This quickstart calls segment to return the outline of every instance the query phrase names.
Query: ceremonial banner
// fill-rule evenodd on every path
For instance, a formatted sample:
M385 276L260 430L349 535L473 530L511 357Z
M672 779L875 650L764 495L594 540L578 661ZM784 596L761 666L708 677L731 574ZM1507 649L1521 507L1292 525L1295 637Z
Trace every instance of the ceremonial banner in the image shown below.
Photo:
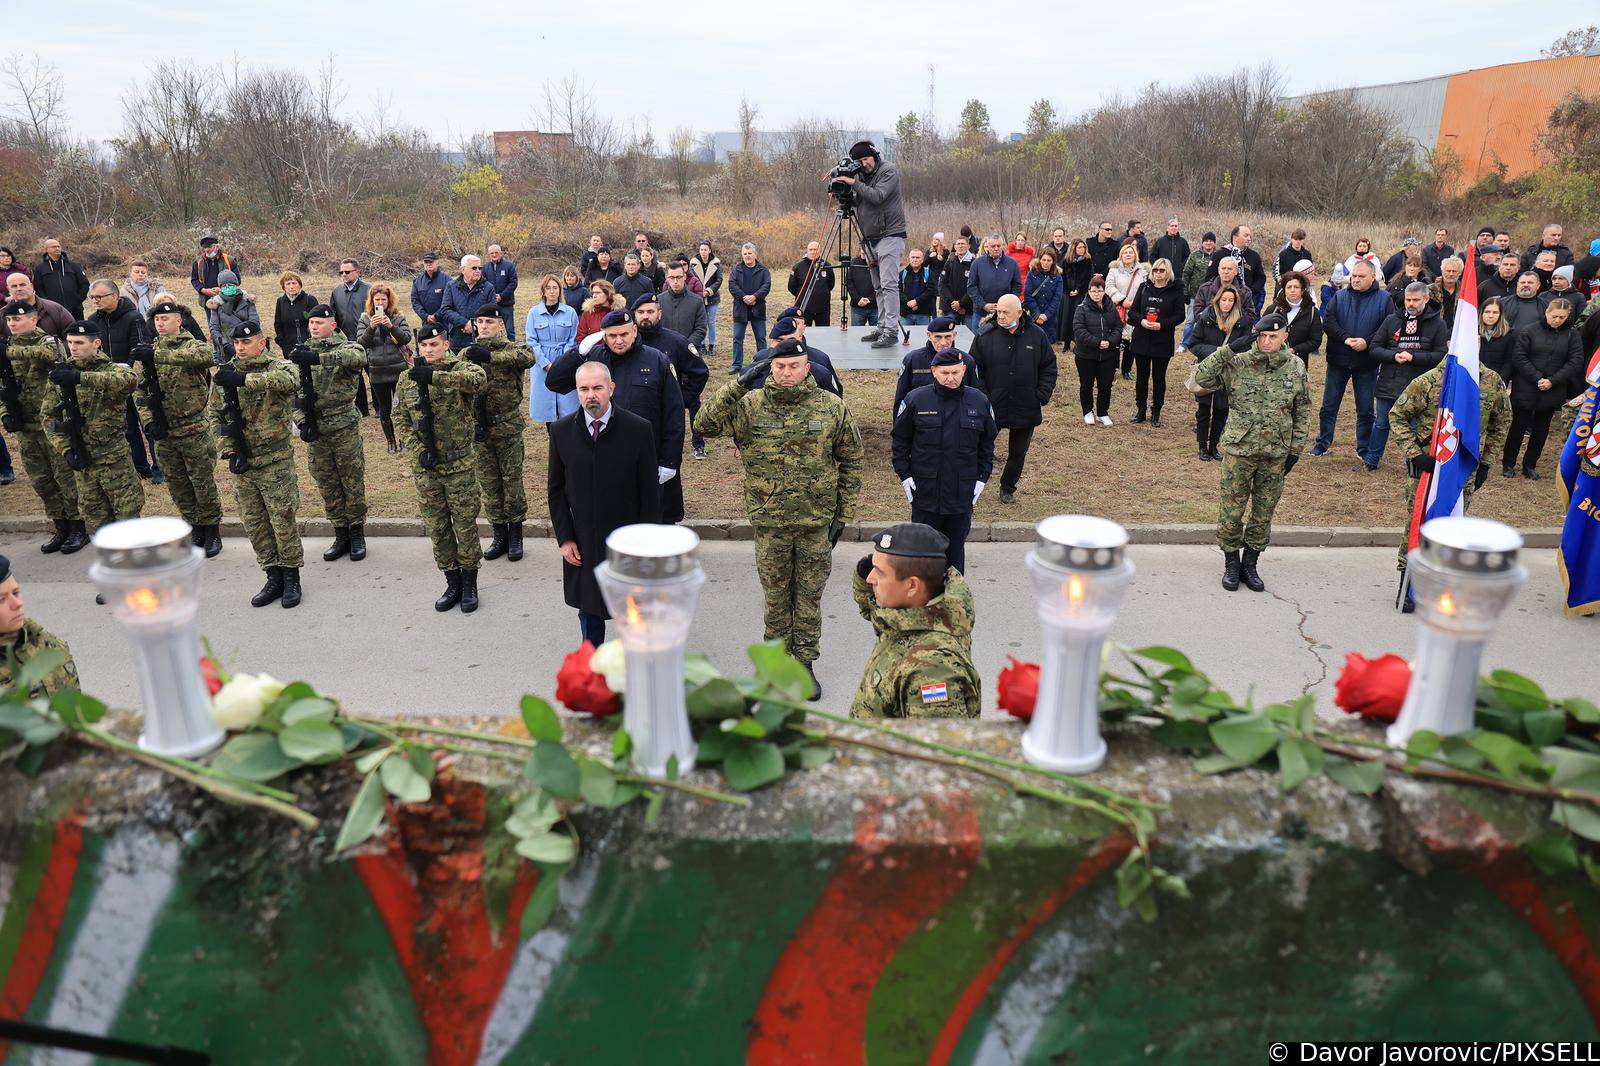
M1600 348L1590 357L1587 378L1590 386L1584 395L1573 428L1560 455L1559 470L1567 508L1558 554L1558 564L1565 591L1564 613L1570 617L1600 613L1600 443L1594 436L1595 410L1600 399Z

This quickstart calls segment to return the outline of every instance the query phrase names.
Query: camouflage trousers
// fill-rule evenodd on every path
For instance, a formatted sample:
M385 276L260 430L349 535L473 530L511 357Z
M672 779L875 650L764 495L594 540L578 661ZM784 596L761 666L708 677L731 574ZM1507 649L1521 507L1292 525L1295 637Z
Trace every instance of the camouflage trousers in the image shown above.
M764 640L781 640L792 655L804 663L814 662L819 656L822 593L830 573L832 552L825 527L818 529L756 530L754 535L757 573L764 593Z
M234 488L237 510L258 562L263 570L274 566L299 569L304 561L302 542L297 526L298 486L291 453L287 452L265 462L252 458L249 471L235 476Z
M17 436L24 466L33 487L43 503L47 517L54 521L76 521L82 518L74 474L67 465L65 459L50 443L43 429L35 427L21 430Z
M221 501L215 478L218 449L215 433L209 426L200 432L178 437L169 436L156 443L156 453L172 498L182 517L192 525L207 525L221 522Z
M141 482L133 467L130 452L120 440L111 457L92 463L84 470L75 471L76 486L83 518L90 533L111 522L137 517L141 514L145 498Z
M485 440L475 445L477 478L481 489L484 515L489 522L519 524L527 518L527 499L523 480L524 468L524 438L521 418L490 427Z
M482 548L478 535L477 520L480 509L479 485L472 465L463 462L453 465L449 472L426 471L414 466L413 473L418 492L420 510L426 532L431 541L436 565L441 571L462 570L475 571L481 566Z
M337 529L365 522L367 515L364 452L358 422L353 422L346 427L322 434L308 446L309 467L323 501L326 516Z
M1284 458L1245 458L1224 453L1221 474L1221 499L1217 529L1217 542L1224 552L1245 548L1260 552L1265 550L1270 540L1272 518L1285 486ZM1249 510L1248 528L1244 523L1247 506Z

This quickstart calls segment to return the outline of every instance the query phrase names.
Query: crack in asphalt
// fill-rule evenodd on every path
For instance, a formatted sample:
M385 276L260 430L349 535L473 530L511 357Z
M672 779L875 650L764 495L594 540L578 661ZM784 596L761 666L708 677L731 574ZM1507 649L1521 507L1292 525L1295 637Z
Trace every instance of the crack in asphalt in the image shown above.
M1306 630L1308 615L1297 600L1282 595L1268 589L1268 595L1279 602L1291 607L1297 612L1297 633L1318 663L1320 672L1318 677L1304 686L1300 695L1304 696L1328 680L1330 672L1329 665L1320 652L1318 643Z

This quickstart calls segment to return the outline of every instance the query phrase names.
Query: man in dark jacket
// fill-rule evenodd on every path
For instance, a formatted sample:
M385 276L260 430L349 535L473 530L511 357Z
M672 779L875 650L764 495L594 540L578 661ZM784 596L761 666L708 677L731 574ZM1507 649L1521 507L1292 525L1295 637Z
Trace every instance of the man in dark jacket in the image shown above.
M1517 278L1520 272L1520 261L1516 253L1507 252L1501 254L1495 272L1480 282L1478 288L1478 303L1480 307L1491 298L1509 298L1515 295Z
M71 311L54 301L38 296L30 279L26 274L15 273L8 276L5 281L9 302L22 304L34 310L38 316L38 329L47 335L64 341L68 330L74 322ZM0 335L9 336L9 326L0 328Z
M666 269L666 286L659 295L663 324L684 336L690 346L698 351L705 341L708 327L708 310L703 297L688 288L688 265L682 261L674 261Z
M867 262L876 272L876 299L879 319L877 335L868 334L874 348L889 348L899 343L899 273L908 230L897 168L882 159L878 148L870 141L862 140L851 146L849 156L862 164L861 177L845 177L836 179L854 188L856 203L856 219L861 229Z
M1296 228L1291 234L1290 240L1278 251L1273 267L1273 276L1275 283L1274 296L1284 276L1295 271L1296 264L1303 260L1314 260L1314 255L1306 247L1305 243L1307 235L1303 228Z
M1022 289L1022 276L1016 261L1004 253L1004 245L999 235L990 235L985 242L985 254L974 260L968 275L968 297L971 302L973 313L980 318L995 312L999 299L1008 294L1020 296Z
M642 344L662 352L672 364L682 395L690 426L699 409L702 395L709 378L709 370L704 360L683 334L665 325L659 296L646 294L635 301L632 307ZM663 511L665 521L676 522L683 517L682 478L670 479L664 490ZM704 441L696 433L691 440L697 458L704 458Z
M1138 251L1139 262L1150 262L1148 240L1144 233L1142 223L1139 219L1129 220L1125 231L1120 240L1124 242L1130 239L1134 241Z
M855 326L868 325L877 327L876 276L863 257L857 256L851 259L845 275L845 285L851 312L850 325Z
M243 277L243 260L227 253L216 236L207 236L200 240L200 254L191 265L191 285L199 296L202 307L205 300L220 293L219 274L223 271L231 271L239 277Z
M1562 242L1564 231L1560 224L1552 224L1544 227L1540 240L1529 246L1526 252L1526 260L1531 263L1541 251L1550 251L1555 254L1557 267L1574 264L1574 256L1570 248Z
M1382 325L1371 337L1371 353L1378 362L1376 389L1376 420L1364 458L1368 470L1375 470L1382 458L1389 436L1391 409L1409 383L1444 360L1449 344L1449 333L1437 306L1430 301L1428 285L1414 281L1404 291L1404 311L1388 315Z
M34 271L34 285L40 296L60 304L72 314L75 321L83 318L83 306L89 290L89 280L81 267L66 256L59 241L53 237L44 242L43 253Z
M88 320L99 328L104 350L115 362L142 370L135 362L134 349L152 340L152 333L147 322L130 299L121 296L116 282L104 279L93 282L89 290L89 297L96 309ZM125 436L135 469L139 476L159 484L164 480L155 457L154 442L147 439L131 393L125 403Z
M1331 447L1339 411L1347 385L1354 387L1356 414L1356 453L1365 463L1374 423L1374 404L1378 363L1370 349L1370 340L1392 309L1387 292L1376 284L1374 271L1370 263L1359 260L1351 271L1349 286L1335 294L1324 310L1324 327L1327 340L1327 353L1324 395L1319 415L1319 434L1310 453L1314 457L1326 454Z
M1174 217L1167 220L1165 233L1155 241L1152 252L1154 259L1165 258L1171 261L1174 279L1182 279L1185 264L1191 252L1189 242L1182 236L1178 219ZM1059 262L1064 265L1066 261L1063 257Z
M642 269L642 258L635 252L631 251L624 257L622 274L613 280L616 293L623 297L626 305L631 306L632 302L641 296L655 291L653 281Z
M359 320L365 309L365 302L370 285L362 279L359 264L352 259L344 259L339 266L340 283L334 287L330 295L329 304L334 309L337 327L348 341L356 342L359 332Z
M1108 220L1100 223L1096 234L1087 241L1092 267L1091 273L1104 275L1112 261L1116 260L1121 244L1120 239L1116 237L1113 225Z
M1414 248L1420 248L1420 240L1412 235L1403 239L1401 248L1385 261L1383 268L1383 276L1386 281L1391 281L1401 276L1408 251Z
M574 374L581 409L551 423L547 482L548 504L554 535L563 556L564 602L578 610L581 639L597 646L605 641L605 621L610 615L593 574L595 568L605 557L605 538L624 525L659 522L660 512L654 434L648 421L612 403L616 387L604 362L583 363Z
M1430 277L1436 279L1441 275L1443 261L1456 255L1454 249L1448 242L1448 231L1442 227L1435 230L1434 241L1422 248L1421 254L1424 268Z
M898 379L891 413L898 418L908 394L913 390L933 383L932 368L938 355L947 350L955 350L955 342L957 321L953 316L943 315L928 323L926 345L911 352L904 358ZM973 356L956 351L967 370L963 382L966 387L981 388Z
M974 342L972 354L983 388L991 403L997 427L1008 429L1008 457L1001 476L1001 503L1012 504L1034 430L1042 421L1042 410L1053 392L1057 374L1056 352L1039 326L1023 320L1021 299L1009 292L997 300L994 327L982 330Z
M1231 232L1229 242L1214 251L1208 274L1208 280L1216 276L1218 265L1222 259L1231 256L1240 261L1240 278L1254 295L1255 309L1259 317L1266 293L1266 273L1260 254L1251 247L1252 229L1246 225L1236 225Z
M801 307L805 325L830 325L830 303L836 280L833 267L821 258L821 244L815 240L808 244L805 256L792 267L787 284L787 289ZM807 283L815 275L815 280L805 300L798 299Z
M500 245L491 243L487 249L487 261L485 265L485 275L495 292L494 302L500 309L508 340L515 340L514 322L515 295L519 280L516 266L510 258L505 256Z
M438 323L437 313L444 300L445 291L451 280L447 273L439 268L437 255L431 251L422 256L423 271L414 278L411 289L410 302L422 325Z
M953 316L958 324L965 323L975 330L976 320L972 315L972 306L968 291L969 274L974 258L966 238L958 237L942 271L940 280L939 309L940 314Z
M444 296L436 315L439 323L449 326L449 340L452 351L458 351L472 342L476 311L486 303L492 303L494 292L492 286L484 276L481 258L468 254L461 259L461 275L446 286ZM569 391L575 386L568 383L561 391Z
M746 328L753 328L757 350L766 348L766 299L771 289L772 280L769 269L759 262L757 250L754 244L747 242L741 247L741 259L729 275L728 292L733 302L734 341L732 369L737 374L744 366L743 345Z
M965 572L964 544L971 527L973 508L992 474L997 426L987 397L978 389L962 384L967 371L962 352L946 346L933 358L930 383L911 390L897 414L892 427L892 462L912 507L912 520L932 527L947 536L946 562L958 571Z

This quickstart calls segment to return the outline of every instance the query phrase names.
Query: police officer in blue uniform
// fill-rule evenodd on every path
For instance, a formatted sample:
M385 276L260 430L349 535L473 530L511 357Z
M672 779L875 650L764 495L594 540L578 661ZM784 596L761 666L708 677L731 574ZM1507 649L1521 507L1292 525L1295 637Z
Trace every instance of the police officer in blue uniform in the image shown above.
M820 388L843 399L842 382L832 364L829 356L805 340L806 327L799 308L791 307L781 313L768 331L769 347L757 353L756 360L770 359L773 349L783 339L793 339L804 342L811 374ZM761 373L750 388L761 388L765 380L765 373Z
M911 390L892 425L892 463L912 506L912 521L930 526L948 537L947 564L964 573L965 541L971 527L973 509L993 471L997 426L987 397L978 389L962 383L968 371L964 355L952 346L939 351L932 359L932 383Z
M663 325L659 302L656 293L645 293L636 298L631 305L641 342L667 356L673 367L684 401L690 427L698 412L704 390L709 379L709 368L694 346L681 333ZM697 457L703 457L703 440L695 442ZM681 485L674 486L670 481L667 488L674 488L681 495Z
M943 350L955 348L956 320L954 316L942 315L931 320L927 328L927 341L924 346L911 352L905 357L897 383L892 412L898 415L908 394L914 389L931 384L933 380L931 369L936 355ZM964 382L974 388L979 386L976 366L970 355L962 353L967 370Z

